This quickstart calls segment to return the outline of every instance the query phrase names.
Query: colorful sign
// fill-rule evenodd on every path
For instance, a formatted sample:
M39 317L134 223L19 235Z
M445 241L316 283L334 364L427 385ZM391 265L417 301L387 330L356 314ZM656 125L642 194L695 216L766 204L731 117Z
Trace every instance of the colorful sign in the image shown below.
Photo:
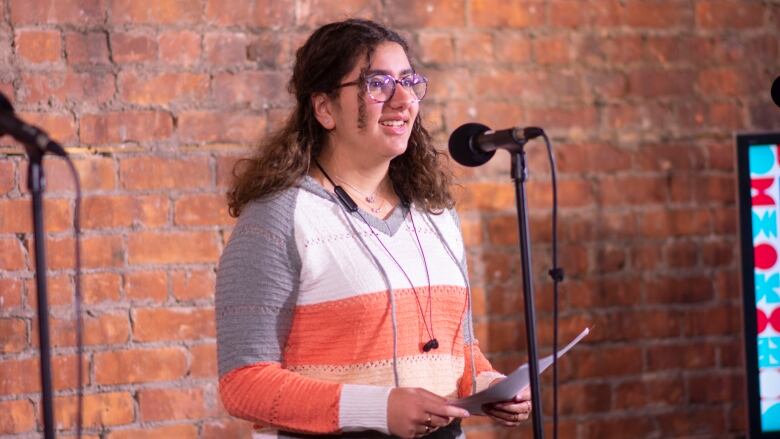
M777 257L780 252L780 239L778 235L778 214L780 210L780 165L777 144L771 145L752 145L749 149L751 223L752 227L754 289L756 313L758 367L759 373L758 382L759 386L761 430L765 432L772 431L780 431L780 264Z

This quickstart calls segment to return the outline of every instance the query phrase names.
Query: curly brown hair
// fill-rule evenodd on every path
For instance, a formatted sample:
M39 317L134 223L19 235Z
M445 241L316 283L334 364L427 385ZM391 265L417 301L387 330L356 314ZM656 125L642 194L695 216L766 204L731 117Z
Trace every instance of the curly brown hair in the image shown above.
M228 193L229 213L235 217L239 216L244 206L252 200L268 196L295 185L308 171L311 161L319 155L327 139L327 130L316 120L311 98L314 93L325 93L332 98L337 96L339 83L354 67L361 57L370 58L376 47L383 42L396 42L408 53L408 44L399 34L373 21L358 19L351 19L325 25L316 30L297 51L293 74L287 90L296 97L296 106L282 127L261 142L253 156L239 160L233 170L234 181ZM389 175L395 190L402 199L410 200L432 214L453 206L453 200L449 188L452 177L444 165L447 156L433 147L431 136L424 127L419 113L414 122L406 151L390 162Z

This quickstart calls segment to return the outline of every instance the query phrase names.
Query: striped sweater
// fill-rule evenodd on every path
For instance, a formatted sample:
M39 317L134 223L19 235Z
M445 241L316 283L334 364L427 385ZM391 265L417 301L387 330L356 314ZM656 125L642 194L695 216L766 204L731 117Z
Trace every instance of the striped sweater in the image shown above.
M233 415L253 422L268 437L302 437L306 434L344 435L373 429L379 437L387 434L387 399L396 376L401 387L420 387L451 399L471 394L473 374L479 391L498 376L476 346L469 326L467 290L461 270L465 265L464 248L455 211L429 216L413 208L399 207L384 221L362 212L362 216L345 212L331 194L308 176L297 185L274 196L248 204L240 216L218 265L216 304L220 395L225 408ZM439 348L425 353L420 347L430 339L419 306L439 343ZM428 268L432 309L428 309L428 279L410 215L413 219ZM477 373L471 372L471 351ZM395 356L393 310L395 314ZM388 250L403 269L388 255Z

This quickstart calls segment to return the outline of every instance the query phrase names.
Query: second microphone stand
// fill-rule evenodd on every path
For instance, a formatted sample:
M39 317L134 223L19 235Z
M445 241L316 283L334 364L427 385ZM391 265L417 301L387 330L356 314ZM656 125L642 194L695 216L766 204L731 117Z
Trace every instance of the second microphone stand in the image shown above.
M528 356L529 375L532 401L532 414L534 439L543 439L543 422L540 390L535 328L536 327L533 280L531 267L530 238L525 185L528 176L525 153L522 145L518 145L517 151L510 151L511 159L511 176L515 183L516 205L518 218L519 242L521 258L523 281L524 306Z

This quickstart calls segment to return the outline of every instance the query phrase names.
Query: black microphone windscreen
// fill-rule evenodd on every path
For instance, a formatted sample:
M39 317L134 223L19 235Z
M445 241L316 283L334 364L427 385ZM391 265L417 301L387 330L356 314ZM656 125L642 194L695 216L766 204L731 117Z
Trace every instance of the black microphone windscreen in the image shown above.
M774 102L779 108L780 106L780 76L778 76L774 81L771 90L771 95Z
M449 139L449 150L450 154L455 161L462 165L472 167L479 166L490 160L495 153L495 151L486 152L478 149L474 143L477 136L491 129L484 125L476 123L468 123L462 125L453 132Z
M0 93L0 112L7 113L13 113L14 110L12 105L5 95L1 92Z

